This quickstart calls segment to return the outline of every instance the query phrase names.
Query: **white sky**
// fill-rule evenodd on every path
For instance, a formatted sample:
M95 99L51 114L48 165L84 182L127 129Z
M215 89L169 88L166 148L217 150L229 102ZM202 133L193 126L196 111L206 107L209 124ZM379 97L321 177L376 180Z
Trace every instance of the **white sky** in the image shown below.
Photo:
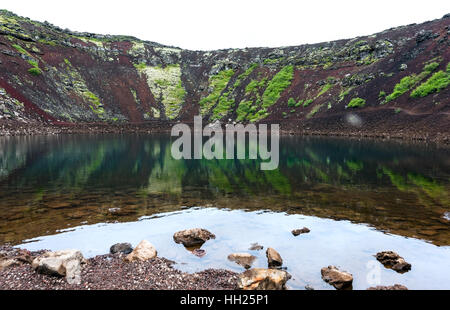
M450 13L450 0L377 0L373 1L355 0L316 0L300 1L278 0L164 0L157 1L77 0L66 1L34 0L27 1L21 0L8 1L3 0L0 7L14 12L19 15L41 21L48 21L58 26L76 31L84 31L105 34L114 34L131 35L142 39L194 50L203 50L268 46L272 47L321 42L372 34L396 26L422 22L442 17L445 13Z

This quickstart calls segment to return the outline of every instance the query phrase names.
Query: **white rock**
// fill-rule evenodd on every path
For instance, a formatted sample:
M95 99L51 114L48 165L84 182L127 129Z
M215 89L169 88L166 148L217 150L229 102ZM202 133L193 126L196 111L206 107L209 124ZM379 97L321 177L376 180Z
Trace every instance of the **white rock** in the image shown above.
M71 284L81 284L81 264L85 263L85 259L79 250L63 250L61 251L51 252L47 252L33 260L32 266L37 272L50 275L65 276L68 283Z
M127 255L125 259L130 262L135 261L145 261L156 257L157 256L157 252L155 248L151 243L146 240L142 240L131 253Z

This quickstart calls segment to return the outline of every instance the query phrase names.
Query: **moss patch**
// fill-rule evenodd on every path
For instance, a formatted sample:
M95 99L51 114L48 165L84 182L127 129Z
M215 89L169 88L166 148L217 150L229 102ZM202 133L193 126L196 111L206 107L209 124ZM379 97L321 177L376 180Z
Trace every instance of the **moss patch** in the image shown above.
M179 64L167 66L165 68L139 65L137 68L140 72L146 75L148 85L156 100L160 100L164 107L166 117L169 119L174 119L178 116L184 102L185 95L186 93L181 80L181 70Z
M348 104L346 107L349 108L355 108L362 107L366 104L366 100L365 100L361 98L353 98Z
M411 92L411 97L415 98L420 97L424 97L430 94L439 92L447 87L450 83L450 62L447 66L446 72L441 70L433 74L428 80L421 84L415 89Z
M227 86L231 78L234 74L234 70L230 69L228 70L224 70L209 78L209 82L210 88L212 90L208 96L200 100L199 104L200 106L200 111L202 115L206 115L217 102L222 93Z

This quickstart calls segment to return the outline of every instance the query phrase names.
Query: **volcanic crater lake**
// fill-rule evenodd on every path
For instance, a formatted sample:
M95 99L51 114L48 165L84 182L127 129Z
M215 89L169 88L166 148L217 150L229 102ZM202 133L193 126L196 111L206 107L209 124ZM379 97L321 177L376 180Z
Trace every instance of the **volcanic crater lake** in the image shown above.
M226 259L229 254L239 252L251 253L257 257L253 267L267 267L265 249L272 246L280 253L292 278L287 284L290 289L303 289L307 285L320 289L334 289L321 279L320 268L333 265L354 275L353 289L365 289L370 286L401 284L411 289L450 289L450 149L422 143L334 138L280 137L280 162L277 170L260 171L260 161L247 159L221 160L174 160L171 155L171 143L176 139L166 135L124 134L120 135L81 135L14 137L0 137L0 244L7 243L31 250L57 250L73 248L81 250L86 257L108 253L111 244L128 241L134 245L145 238L155 245L158 255L176 261L174 267L187 272L195 272L210 268L223 268L239 272L245 269ZM204 228L216 234L216 239L208 241L201 247L207 254L198 258L171 238L176 231L196 227ZM402 275L384 267L373 257L378 251L394 250L412 264L412 270ZM307 226L312 232L294 237L291 230ZM258 243L265 248L260 251L248 250L252 243Z

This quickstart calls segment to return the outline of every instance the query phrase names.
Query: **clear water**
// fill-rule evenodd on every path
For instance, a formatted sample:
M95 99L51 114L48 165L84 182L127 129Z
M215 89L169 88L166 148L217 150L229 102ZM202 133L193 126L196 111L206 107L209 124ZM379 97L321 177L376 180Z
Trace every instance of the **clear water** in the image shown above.
M302 290L306 284L320 290L333 288L321 280L320 268L334 264L354 274L354 289L363 289L375 285L403 284L412 289L449 289L450 268L450 235L448 214L450 210L450 150L431 145L343 139L283 137L280 143L280 167L273 171L261 171L257 160L174 160L170 154L171 137L162 135L82 135L68 136L0 138L0 243L9 243L32 250L78 248L87 256L107 253L111 244L130 241L134 246L144 238L155 244L160 256L175 260L177 268L191 273L208 268L224 268L240 272L244 269L227 260L228 253L248 252L258 257L253 266L266 267L265 251L249 251L250 244L257 242L265 247L273 247L280 253L288 270L293 277L288 283L290 288ZM218 237L202 245L207 254L200 259L173 241L172 236L177 230L203 226ZM395 250L413 265L411 272L400 274L385 268L374 259L373 255L382 250ZM294 237L290 230L305 227L311 228L311 233Z

